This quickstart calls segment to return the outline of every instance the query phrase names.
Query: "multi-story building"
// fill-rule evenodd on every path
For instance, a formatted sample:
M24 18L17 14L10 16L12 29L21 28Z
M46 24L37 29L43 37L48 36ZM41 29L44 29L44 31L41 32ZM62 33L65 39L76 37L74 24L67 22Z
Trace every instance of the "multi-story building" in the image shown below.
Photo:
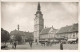
M48 41L49 40L53 40L56 33L57 29L54 29L53 26L49 28L45 28L41 31L40 36L40 40Z
M74 24L70 26L67 26L60 28L57 32L55 36L57 38L66 38L67 40L74 39L78 39L78 24Z

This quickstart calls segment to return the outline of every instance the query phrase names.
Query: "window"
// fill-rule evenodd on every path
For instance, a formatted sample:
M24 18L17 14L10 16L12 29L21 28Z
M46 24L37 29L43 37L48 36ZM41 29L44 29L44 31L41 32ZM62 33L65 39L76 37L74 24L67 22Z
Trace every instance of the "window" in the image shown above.
M73 34L73 38L75 38L75 34Z

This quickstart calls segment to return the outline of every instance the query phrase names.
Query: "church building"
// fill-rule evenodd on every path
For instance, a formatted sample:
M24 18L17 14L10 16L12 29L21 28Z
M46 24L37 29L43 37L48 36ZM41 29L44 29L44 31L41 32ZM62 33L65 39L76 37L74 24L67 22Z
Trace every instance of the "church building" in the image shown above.
M34 24L34 41L37 42L38 42L43 39L46 40L46 39L50 39L54 38L54 33L55 35L56 30L57 29L53 28L53 26L49 28L44 28L44 22L43 15L41 11L40 3L38 3L37 11L35 15Z
M35 15L34 24L34 40L35 42L39 42L39 37L40 33L42 30L43 28L44 30L44 22L43 15L41 11L40 3L38 3L37 11Z

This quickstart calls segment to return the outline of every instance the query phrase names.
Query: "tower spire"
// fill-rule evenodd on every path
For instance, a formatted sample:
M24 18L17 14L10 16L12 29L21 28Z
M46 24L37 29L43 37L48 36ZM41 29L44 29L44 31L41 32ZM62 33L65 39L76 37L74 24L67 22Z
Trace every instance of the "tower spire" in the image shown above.
M19 23L18 25L18 32L19 30Z
M40 2L38 2L38 5L37 10L40 10Z

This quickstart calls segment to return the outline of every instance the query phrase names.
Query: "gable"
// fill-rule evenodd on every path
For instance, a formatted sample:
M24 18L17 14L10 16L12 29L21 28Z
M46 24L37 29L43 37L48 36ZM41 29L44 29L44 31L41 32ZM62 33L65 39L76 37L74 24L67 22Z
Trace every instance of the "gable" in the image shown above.
M57 29L51 28L49 32L50 33L56 33Z
M49 31L49 33L53 33L53 29L52 27Z
M41 34L45 34L49 33L49 32L51 28L47 28L43 29L40 33Z

